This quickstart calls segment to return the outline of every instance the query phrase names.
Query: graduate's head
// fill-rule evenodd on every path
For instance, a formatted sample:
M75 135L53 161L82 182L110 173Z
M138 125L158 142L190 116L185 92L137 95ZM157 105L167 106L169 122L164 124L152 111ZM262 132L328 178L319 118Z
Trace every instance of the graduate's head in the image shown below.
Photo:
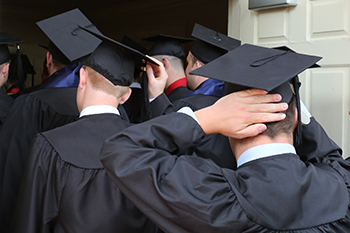
M190 50L191 54L198 60L204 64L206 64L210 62L232 50L240 46L241 45L241 41L233 38L203 26L196 23L194 27L191 35L197 39L193 45Z
M80 70L80 74L85 76L86 71L94 78L90 80L95 88L100 87L99 80L103 80L103 83L107 83L110 85L102 85L105 87L110 86L111 93L115 89L111 86L119 86L122 88L116 87L121 92L116 95L122 94L127 90L129 98L131 92L129 87L134 80L135 56L138 56L147 61L154 63L153 61L140 52L132 48L114 40L94 31L82 26L78 26L83 30L98 38L102 41L89 57L84 62L84 68ZM127 100L123 96L123 101L119 100L121 104ZM109 94L108 88L106 93ZM89 70L85 68L89 66ZM79 86L82 82L81 80Z
M185 69L184 65L185 57L185 53L183 49L182 44L187 43L193 41L193 39L161 34L154 36L142 39L148 41L154 43L148 52L148 55L151 56L161 62L162 62L168 75L167 83L166 84L166 88L174 82L181 78L185 78Z
M197 88L201 83L207 79L202 77L190 74L194 70L208 63L232 50L240 46L242 42L223 34L203 26L199 24L195 24L191 34L196 40L190 50L188 54L187 59L186 76L188 81L188 87L193 90Z
M101 41L97 38L79 28L78 25L82 25L87 27L94 31L98 32L97 28L91 23L79 9L74 9L38 22L37 24L50 40L48 46L40 46L48 50L46 57L47 65L50 70L50 75L54 72L66 66L71 63L77 62L90 54L94 51Z
M8 79L10 74L10 70L11 56L10 51L8 47L10 45L17 45L17 49L18 57L17 55L15 61L14 65L19 68L15 70L18 71L16 70L23 69L18 65L21 65L21 58L20 54L19 43L22 43L23 41L16 37L6 32L0 32L0 87L4 85Z
M297 107L298 119L294 135L296 143L300 143L301 137L300 111L299 110L300 101L299 92L300 83L297 75L306 69L316 65L314 64L322 58L319 57L301 54L289 50L271 49L253 45L246 44L211 62L199 69L192 72L192 73L217 79L226 82L226 93L229 93L242 90L254 88L265 90L271 94L280 94L282 98L281 102L290 103L293 109L294 101ZM292 121L292 125L295 118L293 112L290 112L286 121ZM266 133L272 136L276 133L272 126L270 132ZM293 99L295 95L295 101ZM294 111L294 109L289 110Z

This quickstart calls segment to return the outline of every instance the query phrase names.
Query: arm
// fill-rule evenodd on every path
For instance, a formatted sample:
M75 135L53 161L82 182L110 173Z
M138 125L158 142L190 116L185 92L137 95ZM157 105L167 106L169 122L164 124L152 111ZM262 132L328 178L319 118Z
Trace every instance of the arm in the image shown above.
M315 159L318 161L324 158L330 159L343 160L341 156L342 152L341 148L330 138L320 124L316 120L314 117L313 118L305 106L301 101L302 121L302 144L296 148L297 153L303 161L311 161Z
M173 156L179 154L191 147L195 147L205 135L198 124L190 117L181 113L174 113L130 127L123 132L107 140L104 144L101 153L101 160L108 174L127 197L148 217L166 232L195 232L215 232L215 228L227 231L232 227L225 224L228 214L237 221L237 229L240 224L240 218L245 218L239 205L229 205L236 201L233 193L220 168L211 161L192 156ZM213 181L218 182L209 185Z

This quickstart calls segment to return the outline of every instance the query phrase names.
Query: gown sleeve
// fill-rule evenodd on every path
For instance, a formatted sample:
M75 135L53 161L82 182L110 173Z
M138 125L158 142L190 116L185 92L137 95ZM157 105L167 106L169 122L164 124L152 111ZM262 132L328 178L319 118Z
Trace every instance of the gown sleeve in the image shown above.
M176 112L176 110L175 108L168 98L163 92L161 95L160 95L151 102L150 103L151 118L154 118L159 116Z
M297 153L304 162L319 162L324 159L329 160L343 160L342 155L342 151L340 147L330 138L322 127L313 116L310 119L310 123L306 124L302 126L302 144L296 148Z
M127 197L148 217L166 232L204 232L208 233L215 232L232 232L232 223L239 233L243 226L245 216L230 185L225 176L223 170L210 160L188 155L175 156L196 146L205 135L199 125L189 116L179 113L174 113L140 124L131 127L105 141L101 154L101 159L107 173ZM227 221L228 217L231 221Z
M41 134L37 134L32 144L30 154L27 165L25 170L11 224L11 232L43 233L50 232L55 219L58 215L59 205L60 205L61 195L67 175L67 169L64 169L64 163L56 161L60 158L57 153ZM60 170L59 175L56 175L56 170Z

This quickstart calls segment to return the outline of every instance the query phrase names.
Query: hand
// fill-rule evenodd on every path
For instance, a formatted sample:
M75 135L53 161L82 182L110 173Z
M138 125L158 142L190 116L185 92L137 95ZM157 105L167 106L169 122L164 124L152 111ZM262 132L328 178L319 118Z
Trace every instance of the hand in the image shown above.
M263 123L283 120L285 117L285 113L277 113L285 110L289 107L287 103L280 103L272 104L281 100L281 96L278 94L269 94L265 91L256 89L247 90L236 92L221 98L213 105L195 112L199 122L205 134L220 133L226 136L238 139L255 136L264 131L267 127Z
M146 55L148 57L160 65L158 66L157 66L151 63L146 63L146 71L148 78L148 91L149 97L150 99L158 97L159 95L163 93L165 88L168 76L165 70L163 63L153 58Z

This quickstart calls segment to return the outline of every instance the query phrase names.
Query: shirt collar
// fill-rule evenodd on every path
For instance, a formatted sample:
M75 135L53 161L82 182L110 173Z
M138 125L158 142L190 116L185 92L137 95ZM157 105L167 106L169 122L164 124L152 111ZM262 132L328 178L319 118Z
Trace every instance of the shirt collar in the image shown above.
M281 154L290 153L296 154L296 152L294 146L290 144L286 143L268 143L270 144L265 144L253 147L247 150L243 153L241 155L238 159L237 162L237 168L242 165L251 161L262 158Z
M187 87L187 78L185 77L180 79L179 79L171 84L166 90L165 93L165 95L168 95L177 88L180 87Z
M85 116L88 115L100 114L109 113L120 115L119 110L116 108L112 106L108 105L92 105L94 106L89 106L83 109L81 112L79 117Z

